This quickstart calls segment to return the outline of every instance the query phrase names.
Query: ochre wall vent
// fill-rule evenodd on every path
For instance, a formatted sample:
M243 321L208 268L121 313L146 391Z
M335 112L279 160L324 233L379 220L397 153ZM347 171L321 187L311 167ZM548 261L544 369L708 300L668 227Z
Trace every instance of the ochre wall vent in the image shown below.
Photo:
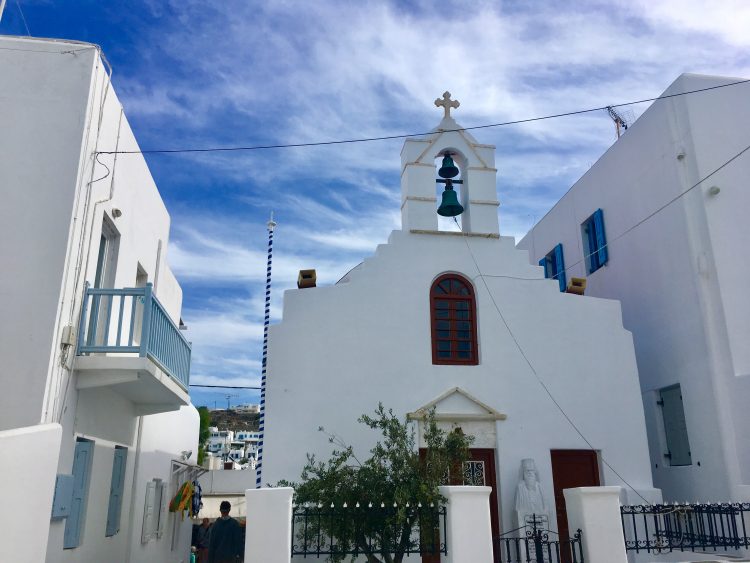
M316 269L308 269L306 270L300 270L299 272L297 284L299 288L305 288L316 287Z
M566 293L570 293L580 295L584 295L587 283L586 278L582 278L572 277L566 289Z

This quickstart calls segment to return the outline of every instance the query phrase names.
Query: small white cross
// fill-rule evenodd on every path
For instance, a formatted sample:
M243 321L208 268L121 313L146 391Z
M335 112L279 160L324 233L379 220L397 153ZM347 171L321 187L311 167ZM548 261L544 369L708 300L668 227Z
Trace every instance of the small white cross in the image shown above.
M443 95L442 99L438 97L434 102L437 107L443 107L444 111L444 118L450 117L450 108L457 108L460 106L460 102L457 100L450 100L451 96L450 92L446 91Z

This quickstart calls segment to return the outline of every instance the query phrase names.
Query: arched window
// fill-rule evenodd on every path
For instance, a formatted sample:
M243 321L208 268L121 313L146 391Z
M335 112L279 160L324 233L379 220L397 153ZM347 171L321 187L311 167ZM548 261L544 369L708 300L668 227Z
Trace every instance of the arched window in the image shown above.
M469 281L456 274L443 274L433 283L430 294L433 364L466 365L478 365L476 306L474 291Z

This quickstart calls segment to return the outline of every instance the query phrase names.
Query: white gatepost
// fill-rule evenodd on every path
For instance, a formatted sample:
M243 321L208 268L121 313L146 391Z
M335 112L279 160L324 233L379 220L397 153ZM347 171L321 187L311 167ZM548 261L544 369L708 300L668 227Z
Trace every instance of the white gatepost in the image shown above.
M446 528L447 563L492 563L493 559L492 537L490 517L489 495L491 491L491 487L469 486L443 486L439 488L441 494L447 499Z
M291 559L292 517L292 500L295 489L289 487L246 489L246 526L245 563L289 563Z
M578 529L582 529L582 547L585 561L593 563L603 562L612 563L628 563L620 513L620 497L621 487L613 486L603 486L601 487L586 487L567 489L563 491L565 499L569 531L572 535Z

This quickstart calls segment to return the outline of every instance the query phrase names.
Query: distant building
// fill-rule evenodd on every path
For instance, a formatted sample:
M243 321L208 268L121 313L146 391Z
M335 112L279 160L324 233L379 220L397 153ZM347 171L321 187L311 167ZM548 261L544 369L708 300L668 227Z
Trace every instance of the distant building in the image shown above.
M256 404L245 404L243 405L239 405L233 408L235 411L241 413L259 413L260 405Z
M189 399L190 346L178 329L183 293L167 263L170 218L142 155L116 155L103 152L138 150L138 145L109 78L109 70L97 46L86 43L0 36L0 223L4 227L0 242L0 342L2 398L0 408L0 494L7 506L0 518L3 561L85 562L106 561L177 563L189 559L190 522L166 510L179 485L193 476L198 439L198 414Z
M633 334L649 440L651 465L655 486L661 488L666 499L677 501L750 501L750 355L750 262L746 248L750 239L750 189L750 152L731 160L750 145L750 84L715 88L738 81L734 78L683 74L662 94L666 96L702 89L711 90L656 101L582 177L517 245L528 252L533 263L543 265L548 277L557 277L563 290L573 276L587 279L586 295L620 300L624 325ZM604 373L612 368L614 360L595 364Z

